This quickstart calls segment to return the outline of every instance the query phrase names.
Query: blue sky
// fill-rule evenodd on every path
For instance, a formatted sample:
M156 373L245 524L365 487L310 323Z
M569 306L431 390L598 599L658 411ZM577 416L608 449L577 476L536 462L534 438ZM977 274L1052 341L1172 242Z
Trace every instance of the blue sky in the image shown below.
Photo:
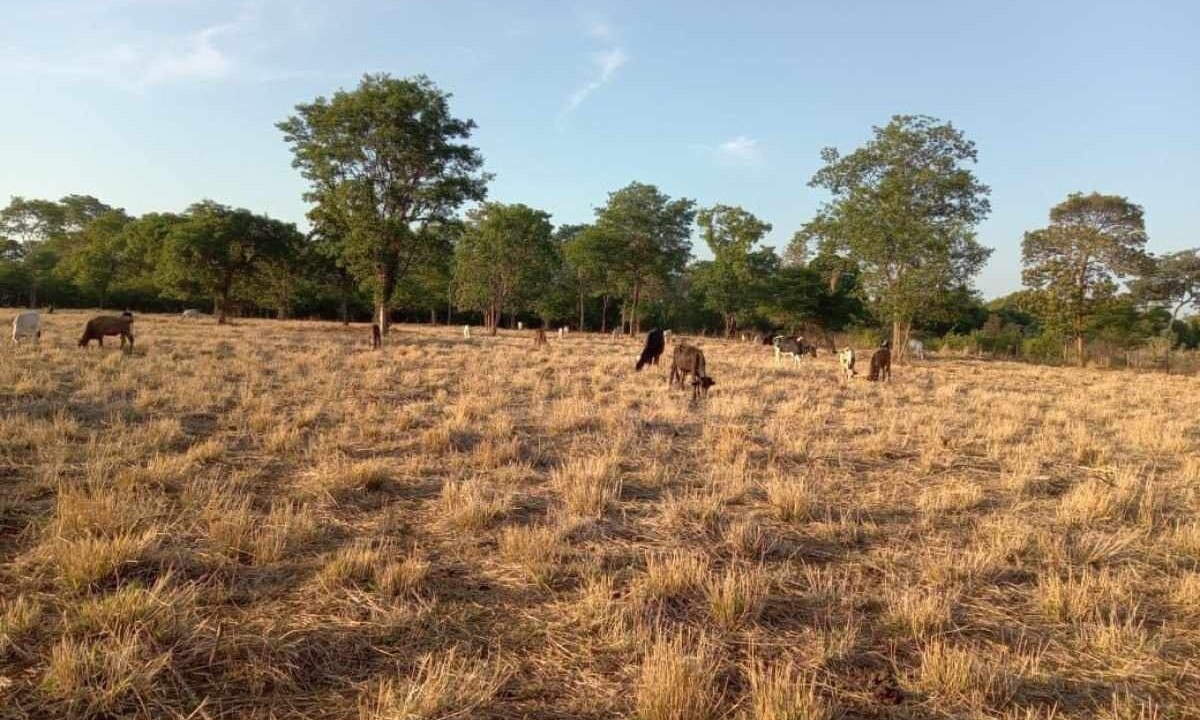
M425 73L454 95L452 109L480 124L474 139L495 176L490 198L545 208L558 223L587 221L608 192L635 180L654 183L673 196L742 205L775 225L769 242L780 248L825 197L807 185L824 146L852 149L894 113L922 113L952 121L978 144L980 178L991 187L993 212L978 234L996 252L977 284L989 298L1020 287L1020 234L1045 223L1048 209L1072 191L1118 193L1144 205L1153 252L1200 245L1196 171L1200 169L1200 3L1021 0L1015 2L858 0L839 2L520 2L245 0L5 0L0 42L0 196L58 197L74 192L91 194L136 213L179 209L205 197L303 223L303 185L275 126L299 102L355 84L363 72Z

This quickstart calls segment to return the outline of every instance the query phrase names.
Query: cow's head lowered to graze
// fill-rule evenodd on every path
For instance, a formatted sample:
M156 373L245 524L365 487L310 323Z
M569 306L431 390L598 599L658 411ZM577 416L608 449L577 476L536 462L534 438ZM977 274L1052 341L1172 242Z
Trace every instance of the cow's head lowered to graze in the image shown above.
M669 387L678 381L680 388L684 387L685 380L690 376L690 383L693 389L693 399L707 396L707 390L715 384L715 380L707 374L705 357L701 350L693 346L681 343L675 349L673 354L671 370L669 378Z

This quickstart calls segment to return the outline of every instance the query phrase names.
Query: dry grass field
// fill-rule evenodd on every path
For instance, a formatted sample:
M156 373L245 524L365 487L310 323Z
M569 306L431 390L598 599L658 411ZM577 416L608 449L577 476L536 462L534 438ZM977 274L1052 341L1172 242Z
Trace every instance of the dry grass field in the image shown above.
M820 720L828 718L1200 718L1200 378L944 360L896 367L892 383L839 385L831 356L775 368L768 348L701 338L716 385L705 403L666 387L667 365L633 373L640 342L575 334L535 351L531 331L465 340L457 329L403 326L382 352L369 351L367 329L330 323L243 321L228 327L164 316L139 316L136 352L75 348L86 313L62 311L47 317L43 346L0 349L0 718L640 718L644 720Z

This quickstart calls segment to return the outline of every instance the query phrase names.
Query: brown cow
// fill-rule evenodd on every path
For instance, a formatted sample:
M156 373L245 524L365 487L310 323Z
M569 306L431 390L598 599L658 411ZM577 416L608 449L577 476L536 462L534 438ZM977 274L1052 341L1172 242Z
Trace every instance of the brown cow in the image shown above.
M870 368L868 378L871 381L890 381L891 355L889 347L889 342L885 340L877 350L872 355L870 362Z
M381 331L379 324L372 324L372 332L371 343L372 349L380 349L382 344Z
M127 312L120 316L100 316L93 318L87 322L84 333L79 342L79 347L87 347L93 339L97 340L102 348L104 336L121 335L121 347L124 348L127 340L131 350L134 342L132 330L133 317L131 313Z
M707 397L708 388L715 385L715 381L707 375L705 358L703 352L695 347L681 343L676 348L673 355L671 370L669 378L669 388L678 379L680 388L683 389L685 380L688 375L692 376L691 383L693 390L693 400L702 396Z

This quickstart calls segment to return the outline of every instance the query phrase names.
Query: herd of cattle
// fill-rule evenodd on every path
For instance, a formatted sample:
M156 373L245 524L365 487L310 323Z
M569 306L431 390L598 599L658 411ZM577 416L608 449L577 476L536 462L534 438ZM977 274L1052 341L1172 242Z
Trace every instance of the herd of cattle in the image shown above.
M705 396L716 381L708 374L704 353L697 347L681 342L674 349L668 382L669 388L677 385L683 389L690 380L694 400ZM132 350L134 341L132 312L127 311L118 316L97 316L87 321L78 346L86 348L94 338L102 348L105 336L120 336L122 349L127 343ZM804 356L817 357L818 348L801 337L760 335L754 338L773 346L776 365L786 355L798 364ZM12 322L12 339L15 344L29 337L36 342L41 338L41 317L36 309L19 312ZM648 332L644 347L635 365L635 372L650 364L657 365L671 331L656 328ZM886 340L871 354L868 379L874 381L889 381L891 373L891 350ZM837 352L840 378L845 383L857 376L855 351L848 346ZM909 341L908 348L915 357L925 359L924 345L916 339ZM372 325L372 348L380 348L381 340L379 325ZM545 330L537 329L535 343L539 347L546 344ZM189 309L182 312L183 318L198 318L203 315L197 310ZM470 325L462 327L464 338L471 338ZM565 327L557 330L560 340L566 336Z

